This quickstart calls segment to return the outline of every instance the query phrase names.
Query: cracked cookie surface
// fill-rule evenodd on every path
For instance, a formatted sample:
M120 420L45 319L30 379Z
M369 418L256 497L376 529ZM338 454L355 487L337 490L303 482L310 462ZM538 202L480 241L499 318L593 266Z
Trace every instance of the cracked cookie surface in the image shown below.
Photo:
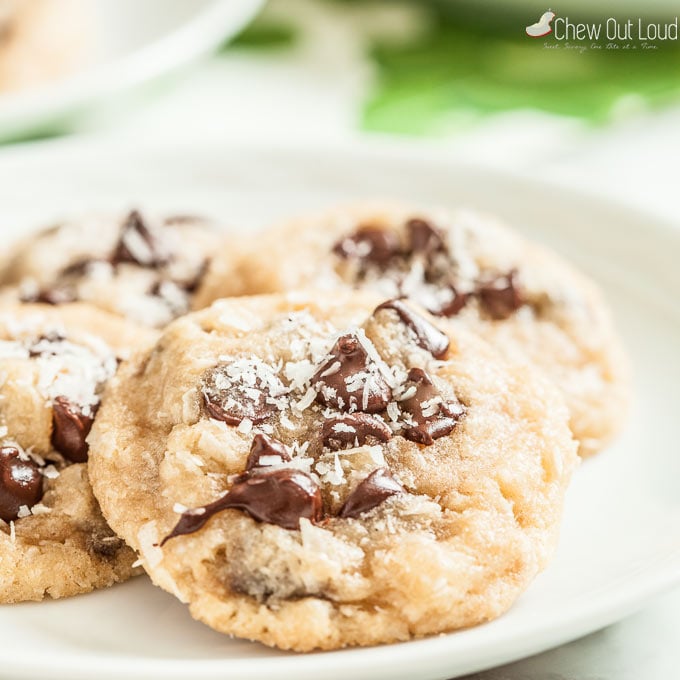
M97 413L105 385L131 350L153 342L153 333L86 305L75 304L59 308L33 304L0 309L0 603L67 597L111 585L132 576L135 555L108 526L93 495L87 473L88 446L85 440Z
M502 615L549 560L557 538L565 490L577 458L562 399L550 383L527 368L507 363L479 338L463 329L440 330L431 316L409 303L341 290L332 297L303 293L224 300L170 324L153 350L124 366L114 380L90 436L90 470L94 491L111 526L136 550L155 583L189 604L193 616L222 632L297 651L394 642L476 624Z
M14 287L8 297L22 301L58 305L79 301L86 302L144 325L159 328L191 309L194 296L200 288L212 256L222 237L204 219L188 216L176 216L159 219L133 211L122 217L92 217L62 223L31 236L19 244L6 258L8 263L0 274L0 283Z
M423 210L400 205L367 204L344 208L288 222L244 243L236 265L231 252L207 279L201 295L203 304L222 296L269 293L305 288L330 290L339 286L373 290L386 297L408 296L446 322L464 326L478 332L512 360L536 364L561 390L570 411L572 431L580 443L580 454L585 457L603 448L622 429L629 407L628 363L602 297L595 285L553 253L525 239L488 216L466 211Z

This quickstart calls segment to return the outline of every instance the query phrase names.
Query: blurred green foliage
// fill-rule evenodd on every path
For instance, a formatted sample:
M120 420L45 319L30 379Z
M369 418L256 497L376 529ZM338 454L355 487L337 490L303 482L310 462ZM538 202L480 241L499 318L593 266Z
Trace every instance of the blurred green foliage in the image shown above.
M256 48L275 48L286 47L293 44L297 37L297 31L293 25L261 18L258 18L244 29L241 33L222 47L222 51L235 47Z
M473 6L440 0L419 3L428 14L426 28L411 40L375 44L371 54L376 64L377 82L365 108L363 120L366 129L415 134L435 134L448 132L485 114L516 109L533 109L580 118L596 123L605 122L622 109L664 105L680 95L680 46L677 42L657 43L658 49L647 49L639 42L609 50L605 39L594 48L589 40L584 43L571 42L569 47L550 36L533 40L525 35L525 26L539 19L510 12L477 10Z

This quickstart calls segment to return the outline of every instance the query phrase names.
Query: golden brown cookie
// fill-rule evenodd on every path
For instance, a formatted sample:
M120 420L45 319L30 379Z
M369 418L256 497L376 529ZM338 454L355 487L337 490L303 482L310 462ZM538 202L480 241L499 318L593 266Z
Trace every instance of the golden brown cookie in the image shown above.
M132 575L135 555L109 528L91 491L87 473L88 446L85 440L96 416L105 385L117 370L118 362L136 348L141 349L153 341L153 333L86 305L69 305L59 308L37 305L0 309L0 603L65 597L112 585Z
M225 250L212 275L207 277L198 304L207 304L213 299L234 295L267 293L298 289L330 290L339 286L373 290L387 297L408 296L442 319L480 333L508 357L536 365L560 387L571 413L571 426L583 456L599 451L618 433L626 419L629 399L628 363L598 287L555 254L527 240L491 218L467 211L452 213L385 204L355 206L295 220L252 238L234 264L234 254Z
M12 286L4 298L55 305L83 301L147 326L162 327L174 318L189 312L194 296L199 289L213 254L222 237L213 225L202 219L189 216L173 216L160 219L133 211L121 218L93 216L56 225L25 239L10 252L0 276L0 284Z
M551 557L557 538L565 491L577 458L562 398L548 381L527 367L505 361L479 337L459 327L442 331L428 314L409 303L338 290L332 295L301 293L224 300L170 324L153 350L124 366L113 381L91 435L90 475L95 493L110 524L139 554L153 581L189 605L193 616L222 632L297 651L392 642L443 632L493 619L506 611Z

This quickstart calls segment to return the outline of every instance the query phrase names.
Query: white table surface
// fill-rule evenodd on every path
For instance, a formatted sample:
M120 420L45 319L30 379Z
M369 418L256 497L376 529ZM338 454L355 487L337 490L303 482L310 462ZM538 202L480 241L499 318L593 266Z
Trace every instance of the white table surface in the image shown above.
M337 144L363 137L356 124L362 95L370 83L371 69L362 56L357 11L307 0L274 0L267 12L300 17L308 28L299 44L284 51L236 51L214 57L190 69L174 82L119 106L88 115L80 124L82 132L172 143L179 138L208 143L215 140L318 140L319 144ZM438 150L494 167L533 174L622 200L680 223L680 168L680 105L674 109L640 115L600 129L585 129L581 124L527 112L504 114L491 119L460 136L435 142ZM680 677L680 588L651 602L644 610L604 630L557 649L505 667L472 676L477 680L666 680ZM376 23L400 31L408 22L409 14L381 8ZM418 139L412 143L435 145Z

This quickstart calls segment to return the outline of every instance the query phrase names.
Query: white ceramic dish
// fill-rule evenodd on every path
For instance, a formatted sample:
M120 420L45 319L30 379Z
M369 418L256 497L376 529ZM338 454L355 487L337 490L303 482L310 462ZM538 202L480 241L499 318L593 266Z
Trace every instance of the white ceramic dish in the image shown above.
M82 107L119 94L173 71L218 47L221 43L238 32L258 11L265 0L136 0L86 0L85 6L93 33L91 56L74 75L16 93L0 95L0 138L23 135L49 128Z
M85 678L256 679L442 679L486 668L544 650L597 629L640 607L650 596L680 581L680 419L680 363L676 357L680 334L680 231L624 207L534 181L496 174L405 151L380 149L308 150L229 148L159 150L60 142L40 147L12 150L0 157L0 185L4 188L0 216L0 232L5 239L17 228L71 212L95 208L122 208L135 203L162 209L206 212L223 216L234 226L249 230L275 217L339 201L371 196L395 196L408 200L471 205L498 212L520 228L563 251L604 286L635 363L637 403L625 435L611 449L581 466L571 490L558 558L507 615L490 624L449 635L395 646L298 656L223 637L192 621L182 605L141 578L110 590L70 600L0 608L4 654L0 673L4 677L76 680Z

